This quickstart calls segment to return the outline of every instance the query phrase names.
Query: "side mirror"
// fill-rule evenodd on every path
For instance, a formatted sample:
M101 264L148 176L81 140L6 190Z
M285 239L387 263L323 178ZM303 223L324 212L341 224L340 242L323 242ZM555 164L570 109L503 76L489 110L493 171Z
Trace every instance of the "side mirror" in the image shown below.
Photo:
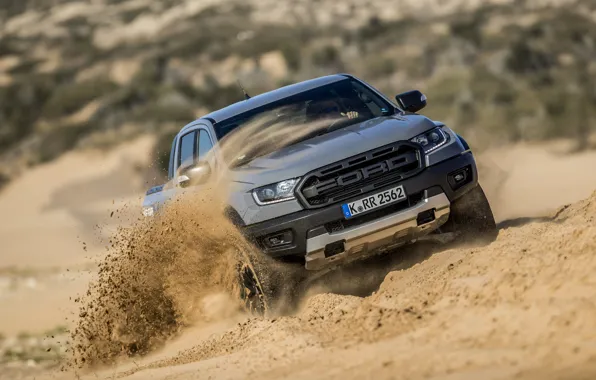
M424 108L427 104L427 100L426 96L417 90L413 90L397 95L395 97L399 106L404 110L410 112L416 112Z
M197 161L189 165L182 167L176 181L180 187L187 187L191 185L198 185L203 184L208 181L211 174L211 170L209 164L205 161Z

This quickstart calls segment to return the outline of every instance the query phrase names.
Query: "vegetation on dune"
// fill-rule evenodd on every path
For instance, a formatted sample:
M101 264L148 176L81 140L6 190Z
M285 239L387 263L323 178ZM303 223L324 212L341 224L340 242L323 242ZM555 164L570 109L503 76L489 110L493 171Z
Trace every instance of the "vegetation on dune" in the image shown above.
M77 16L46 27L56 32L33 37L11 30L0 39L0 147L6 162L26 154L28 165L51 160L68 150L90 141L89 136L135 127L138 133L158 133L155 160L165 164L164 155L176 130L199 115L243 99L235 81L240 78L252 95L289 83L334 72L349 72L368 80L390 96L411 88L421 88L429 97L428 116L444 121L467 136L475 147L501 142L571 137L576 139L578 149L589 148L588 136L596 130L596 23L592 15L596 9L592 1L578 0L572 7L535 7L526 2L519 4L486 5L469 12L417 19L410 16L395 20L373 17L357 27L340 19L324 24L301 22L282 24L248 17L254 10L251 3L227 3L202 9L170 24L150 38L139 36L113 42L105 46L98 42L107 33L95 19ZM158 17L166 8L179 6L180 1L173 0L158 7L123 7L119 19L122 25L140 22L143 17ZM51 11L51 5L44 3L2 0L4 6L0 19L8 20L31 8L43 13ZM126 0L110 1L114 7L121 6ZM49 48L54 53L41 54L33 52ZM48 56L57 56L52 64Z
M68 340L68 329L61 325L40 334L38 333L34 334L26 331L21 332L15 336L8 337L0 334L0 365L19 366L41 366L45 368L58 366L65 356L66 350L64 343Z

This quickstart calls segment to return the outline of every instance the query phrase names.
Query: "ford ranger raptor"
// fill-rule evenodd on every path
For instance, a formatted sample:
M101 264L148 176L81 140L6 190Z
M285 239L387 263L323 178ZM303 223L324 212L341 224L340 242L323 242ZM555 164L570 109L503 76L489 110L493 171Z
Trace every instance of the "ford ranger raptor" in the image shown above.
M480 185L474 157L466 141L447 126L416 113L426 106L426 97L417 89L397 95L395 103L370 85L351 75L340 74L316 78L251 97L204 116L183 127L172 142L167 183L148 190L143 203L143 214L152 216L178 192L197 189L209 181L215 171L224 172L234 185L228 200L228 215L259 252L289 266L299 264L304 273L324 272L352 262L384 253L430 234L450 234L461 240L481 238L493 239L496 234L496 226L490 206ZM265 114L284 117L297 132L316 121L317 128L283 144L242 152L224 149L226 138L247 128L256 119ZM279 295L275 289L292 282L285 278L272 280L266 272L258 273L253 262L238 267L242 298L249 309L261 312Z

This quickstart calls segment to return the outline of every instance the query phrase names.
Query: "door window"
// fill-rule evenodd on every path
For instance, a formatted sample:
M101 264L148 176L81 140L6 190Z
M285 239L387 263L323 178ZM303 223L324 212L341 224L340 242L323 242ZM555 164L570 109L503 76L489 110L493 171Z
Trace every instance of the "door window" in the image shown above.
M198 153L198 157L201 158L203 157L212 149L213 145L210 138L209 134L204 130L200 130L199 132Z
M175 154L176 142L176 138L174 138L172 143L169 160L168 169L168 178L169 180L173 178L175 169L175 159L174 161Z
M194 160L195 156L196 136L196 131L187 134L182 137L180 141L180 149L178 162L179 166L190 163Z

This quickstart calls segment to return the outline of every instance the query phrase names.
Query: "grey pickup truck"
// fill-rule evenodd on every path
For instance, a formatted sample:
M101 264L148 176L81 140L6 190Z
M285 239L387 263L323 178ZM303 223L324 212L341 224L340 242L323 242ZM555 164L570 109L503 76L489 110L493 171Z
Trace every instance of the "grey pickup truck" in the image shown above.
M149 189L143 203L143 214L151 217L178 192L201 188L215 173L223 173L233 185L227 214L262 254L292 266L298 263L305 273L324 271L385 252L430 234L449 234L459 239L495 237L496 227L491 208L479 183L474 156L465 140L445 125L416 113L426 106L426 97L416 90L397 95L395 103L370 85L352 75L338 74L309 80L251 97L211 113L183 127L172 143L169 165L169 183ZM254 121L265 114L283 118L299 137L269 147L265 143L254 149L224 149L227 138L255 126ZM263 309L267 296L276 292L262 289L267 281L252 269L240 268L244 301L254 309ZM258 132L262 135L273 124L266 121ZM267 286L276 288L274 280Z

